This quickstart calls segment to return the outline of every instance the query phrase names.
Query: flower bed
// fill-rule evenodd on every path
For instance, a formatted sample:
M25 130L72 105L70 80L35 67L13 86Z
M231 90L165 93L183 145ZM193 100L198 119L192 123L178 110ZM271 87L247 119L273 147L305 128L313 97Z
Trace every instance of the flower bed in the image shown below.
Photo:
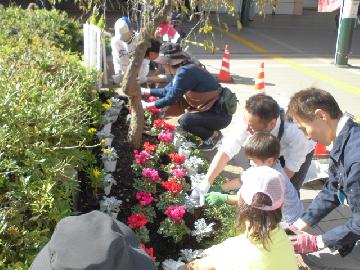
M161 112L157 111L145 112L147 125L145 129L147 134L143 135L143 147L139 149L132 149L126 142L127 131L126 116L122 115L114 125L112 131L115 136L113 145L119 156L117 170L113 175L118 185L112 187L110 194L100 204L104 204L111 197L114 203L120 203L117 216L111 206L105 210L133 229L145 249L154 259L161 269L163 262L170 258L176 260L181 256L187 260L200 253L197 250L206 248L221 241L234 234L234 220L235 212L234 208L226 205L210 207L195 207L189 197L191 189L195 186L207 169L208 163L196 149L194 142L197 142L197 138L170 125L157 117ZM188 157L180 153L185 150L189 152ZM221 177L217 181L217 185L222 181ZM129 152L133 153L132 157Z

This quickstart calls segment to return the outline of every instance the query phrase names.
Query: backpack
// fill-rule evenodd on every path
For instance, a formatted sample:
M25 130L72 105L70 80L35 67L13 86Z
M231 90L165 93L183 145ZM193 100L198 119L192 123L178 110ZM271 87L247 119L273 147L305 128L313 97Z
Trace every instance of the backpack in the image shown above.
M233 115L236 112L238 100L235 93L234 93L229 89L226 87L222 87L222 91L219 98L219 102L221 109L229 115Z

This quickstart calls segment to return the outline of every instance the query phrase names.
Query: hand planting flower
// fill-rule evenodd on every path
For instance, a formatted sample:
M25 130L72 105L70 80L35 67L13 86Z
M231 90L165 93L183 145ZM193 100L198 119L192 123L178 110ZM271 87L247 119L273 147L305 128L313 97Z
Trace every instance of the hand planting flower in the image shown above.
M178 153L172 153L174 154L169 154L169 156L174 163L178 165L182 165L185 161L186 157L185 159L185 156L177 154Z
M139 201L140 205L145 206L150 204L153 200L154 199L150 193L144 192L139 192L137 193L136 194L136 199Z
M139 214L134 214L128 217L128 220L129 228L133 229L136 228L144 226L148 223L148 221L145 215L141 213Z
M159 132L158 138L161 142L168 143L172 142L172 139L173 133L169 132L161 132L160 134Z
M144 170L143 168L142 175L143 177L148 178L152 181L155 182L159 181L160 179L159 174L158 176L158 171L154 170L156 169L149 168L145 168Z
M185 207L183 205L179 206L178 206L172 205L174 206L169 206L164 212L164 214L171 218L172 220L176 222L180 222L183 217L185 213Z
M149 143L151 142L147 141L144 143L144 148L146 152L153 152L157 149L157 145L153 145Z

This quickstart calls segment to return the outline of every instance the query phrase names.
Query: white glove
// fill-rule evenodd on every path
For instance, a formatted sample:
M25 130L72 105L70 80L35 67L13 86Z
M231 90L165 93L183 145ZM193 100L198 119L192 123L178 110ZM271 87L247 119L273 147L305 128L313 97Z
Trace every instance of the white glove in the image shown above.
M191 199L197 202L199 206L203 206L205 202L205 194L208 193L209 189L210 189L210 185L207 179L208 178L205 178L194 188L190 196Z
M143 110L146 110L148 107L148 103L147 102L142 100L141 102Z
M150 90L147 88L140 87L142 88L140 88L141 90L141 95L149 95L150 94Z

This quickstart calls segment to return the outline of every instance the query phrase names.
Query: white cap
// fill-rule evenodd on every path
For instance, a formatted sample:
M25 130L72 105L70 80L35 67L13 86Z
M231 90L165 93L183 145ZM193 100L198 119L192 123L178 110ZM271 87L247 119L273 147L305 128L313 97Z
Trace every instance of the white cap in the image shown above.
M241 179L243 184L238 193L247 205L250 205L256 208L267 211L271 211L282 207L284 200L285 179L282 174L275 170L267 166L261 166L257 167L252 167L247 170L241 175ZM263 205L265 206L256 206L252 205L254 195L260 192L263 193L270 197L272 204L271 206Z

